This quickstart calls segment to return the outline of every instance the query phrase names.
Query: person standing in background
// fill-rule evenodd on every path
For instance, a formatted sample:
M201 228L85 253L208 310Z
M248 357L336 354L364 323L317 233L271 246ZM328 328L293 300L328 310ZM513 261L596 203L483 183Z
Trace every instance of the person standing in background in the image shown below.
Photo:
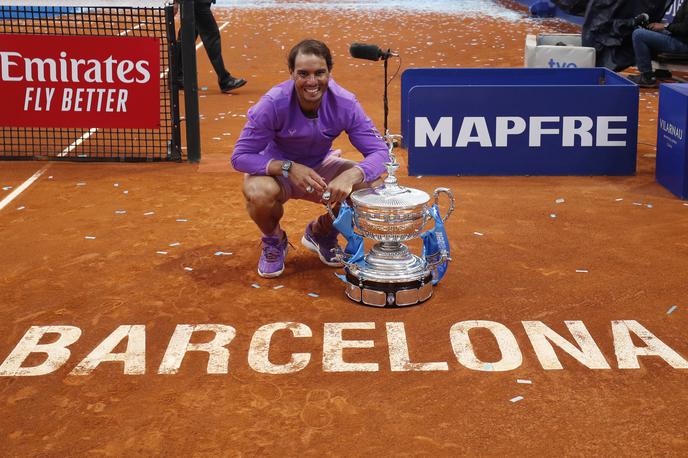
M194 39L200 36L209 59L218 77L218 82L221 92L226 93L244 86L247 82L245 79L233 77L224 65L221 48L221 38L219 29L217 23L211 10L211 6L216 0L194 0L195 30L195 35ZM177 79L179 84L183 89L183 77L180 73ZM185 39L180 29L179 41Z

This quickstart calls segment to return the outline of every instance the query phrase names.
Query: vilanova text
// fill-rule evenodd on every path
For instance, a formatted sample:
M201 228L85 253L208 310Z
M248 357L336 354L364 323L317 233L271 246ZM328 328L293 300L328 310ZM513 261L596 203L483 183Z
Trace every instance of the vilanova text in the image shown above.
M521 321L536 356L545 371L564 369L555 350L566 353L588 369L609 370L614 366L619 369L640 369L640 358L659 358L674 369L688 369L688 361L635 320L611 321L615 362L605 357L582 321L564 321L570 336L562 336L540 321ZM514 370L522 366L523 354L512 331L498 321L458 321L449 329L449 341L457 362L468 370L498 372ZM80 338L82 331L76 325L31 326L0 367L0 376L10 377L46 375L55 372L67 363L71 355L70 346ZM202 353L196 357L207 358L207 374L227 374L230 369L231 344L237 334L234 327L223 324L178 324L173 332L161 362L157 369L157 374L177 374L187 353ZM380 372L380 362L367 360L359 350L353 359L346 349L375 348L375 340L359 338L376 328L375 322L346 322L342 323L324 323L323 335L322 368L323 372ZM141 375L146 373L146 330L144 325L120 325L71 370L70 374L79 376L91 374L102 363L115 362L121 365L124 375ZM255 372L270 374L289 374L304 370L312 359L311 353L291 353L288 362L275 362L270 359L273 335L280 332L292 337L280 339L282 351L291 339L313 339L311 327L299 322L276 322L262 326L253 333L248 352L248 364ZM385 322L385 326L390 368L392 372L427 371L448 371L450 366L446 361L420 362L411 360L404 322ZM498 361L483 361L475 353L470 332L478 329L491 334L502 353ZM24 366L31 354L42 356L40 365ZM346 338L343 334L356 330L359 339ZM202 340L198 334L193 340L204 343L191 343L193 333L205 333ZM127 344L124 352L114 352L117 346Z

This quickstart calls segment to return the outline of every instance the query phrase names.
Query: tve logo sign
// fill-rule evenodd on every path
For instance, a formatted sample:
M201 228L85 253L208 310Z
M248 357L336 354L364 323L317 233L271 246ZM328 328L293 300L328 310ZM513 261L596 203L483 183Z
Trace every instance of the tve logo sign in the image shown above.
M457 74L456 85L420 84L409 88L407 111L407 143L409 150L409 174L418 175L630 175L635 173L637 138L638 88L605 68L579 69L487 69L480 79L482 69L468 69L469 81Z
M578 67L575 63L571 62L563 62L555 61L552 57L548 62L549 68L578 68Z

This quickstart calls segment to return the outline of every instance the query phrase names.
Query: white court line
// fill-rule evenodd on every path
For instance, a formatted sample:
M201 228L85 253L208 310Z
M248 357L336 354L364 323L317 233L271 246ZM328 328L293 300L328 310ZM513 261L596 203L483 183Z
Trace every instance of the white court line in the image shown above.
M51 164L47 164L13 191L13 192L6 196L0 203L0 211L11 202L22 192L26 189L42 175L48 168Z

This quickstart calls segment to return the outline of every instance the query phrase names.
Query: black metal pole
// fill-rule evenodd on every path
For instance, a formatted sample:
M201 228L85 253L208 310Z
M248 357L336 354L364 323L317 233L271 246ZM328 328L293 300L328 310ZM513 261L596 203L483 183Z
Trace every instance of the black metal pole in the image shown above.
M194 0L182 0L181 25L182 64L184 80L184 87L187 157L189 162L198 163L201 157L200 134L199 112L196 57L195 40L196 35L195 31Z
M388 67L388 58L384 58L384 95L383 99L384 107L384 130L383 135L386 135L388 130L388 100L387 89Z

